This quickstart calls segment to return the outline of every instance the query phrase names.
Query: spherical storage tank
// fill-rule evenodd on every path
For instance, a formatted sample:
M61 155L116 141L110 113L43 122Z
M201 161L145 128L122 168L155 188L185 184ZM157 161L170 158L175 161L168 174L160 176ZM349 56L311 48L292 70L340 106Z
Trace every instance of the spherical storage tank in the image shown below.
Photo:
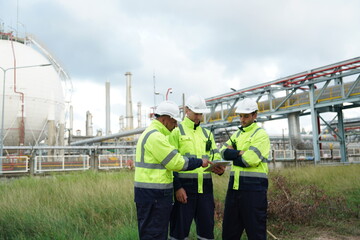
M50 63L49 60L37 51L29 46L15 41L5 40L0 40L0 73L1 77L0 86L0 123L1 125L3 100L3 81L5 81L5 88L4 127L3 132L5 146L34 145L38 143L46 137L48 133L48 126L50 121L57 126L64 123L64 115L65 105L64 96L62 88L61 79L52 65L43 66ZM16 71L14 71L14 56L16 61Z

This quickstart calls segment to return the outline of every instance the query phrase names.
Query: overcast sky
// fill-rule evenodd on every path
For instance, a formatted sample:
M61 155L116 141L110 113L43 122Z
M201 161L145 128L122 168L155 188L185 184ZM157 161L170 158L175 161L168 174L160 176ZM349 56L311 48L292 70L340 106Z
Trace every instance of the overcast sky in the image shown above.
M71 76L74 92L72 97L75 117L74 128L81 129L84 134L86 111L90 111L93 115L94 133L99 129L105 130L105 81L111 82L111 129L113 133L119 130L118 116L126 114L125 103L125 72L132 72L132 98L134 116L137 112L137 102L141 102L144 115L150 113L150 107L154 105L154 74L156 90L162 94L156 97L157 104L161 101L168 88L173 88L173 93L169 95L169 99L181 104L182 95L200 94L205 98L228 92L232 88L239 89L348 59L360 56L360 0L354 0L259 0L248 1L236 0L198 0L188 1L142 0L0 0L0 23L4 23L5 30L18 30L18 34L31 33L49 50Z

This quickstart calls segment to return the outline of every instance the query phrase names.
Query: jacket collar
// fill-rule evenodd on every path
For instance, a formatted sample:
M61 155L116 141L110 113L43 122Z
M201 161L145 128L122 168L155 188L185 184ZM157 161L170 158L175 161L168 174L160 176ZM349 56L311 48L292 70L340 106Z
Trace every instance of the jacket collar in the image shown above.
M152 121L151 126L156 129L160 132L165 135L165 136L170 135L170 131L159 121L155 119L155 120Z
M239 129L245 132L248 132L252 130L258 126L256 122L255 122L250 125L244 128L241 128Z
M182 120L181 124L186 127L194 130L195 123L187 117L185 117L183 121Z

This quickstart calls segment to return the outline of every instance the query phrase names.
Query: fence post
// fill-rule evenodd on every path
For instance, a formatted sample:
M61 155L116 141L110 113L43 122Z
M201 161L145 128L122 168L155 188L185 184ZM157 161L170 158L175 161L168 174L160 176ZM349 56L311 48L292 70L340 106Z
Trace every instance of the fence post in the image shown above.
M34 175L35 173L35 161L36 151L33 151L31 155L30 154L29 163L29 169L30 169L29 171L30 175Z
M94 170L98 170L98 156L97 149L93 149L95 150L90 150L90 169Z
M270 150L271 158L272 156L272 161L271 161L275 170L276 166L275 157L274 150Z

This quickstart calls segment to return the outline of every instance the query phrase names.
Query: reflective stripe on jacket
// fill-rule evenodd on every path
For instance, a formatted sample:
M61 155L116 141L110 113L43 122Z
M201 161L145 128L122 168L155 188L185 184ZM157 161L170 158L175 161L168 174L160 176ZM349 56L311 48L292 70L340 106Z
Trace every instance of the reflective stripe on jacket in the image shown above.
M194 130L194 122L187 117L185 117L183 121L172 131L169 137L170 143L179 150L180 154L189 158L195 157L196 158L203 158L211 160L220 160L221 156L216 146L213 135L209 130L198 126ZM212 192L212 187L211 172L204 172L205 168L200 167L191 171L185 171L179 172L175 178L178 177L180 180L180 184L188 191L200 193L207 192ZM206 152L206 144L209 139L211 142L211 148ZM175 190L179 189L175 185Z
M267 178L268 170L268 159L270 148L270 140L268 135L265 130L259 127L256 122L234 133L226 143L222 146L221 151L222 156L228 145L231 146L231 140L236 142L237 150L243 150L242 161L246 167L243 167L232 165L230 176L231 174L230 180L233 181L232 189L236 190L240 189L247 190L267 190L268 182Z
M157 120L153 120L151 124L142 134L138 140L136 151L135 172L135 180L134 184L135 188L156 189L173 189L173 183L172 185L173 178L172 171L178 171L187 169L188 159L180 155L176 149L169 143L168 138L170 132L162 123Z

